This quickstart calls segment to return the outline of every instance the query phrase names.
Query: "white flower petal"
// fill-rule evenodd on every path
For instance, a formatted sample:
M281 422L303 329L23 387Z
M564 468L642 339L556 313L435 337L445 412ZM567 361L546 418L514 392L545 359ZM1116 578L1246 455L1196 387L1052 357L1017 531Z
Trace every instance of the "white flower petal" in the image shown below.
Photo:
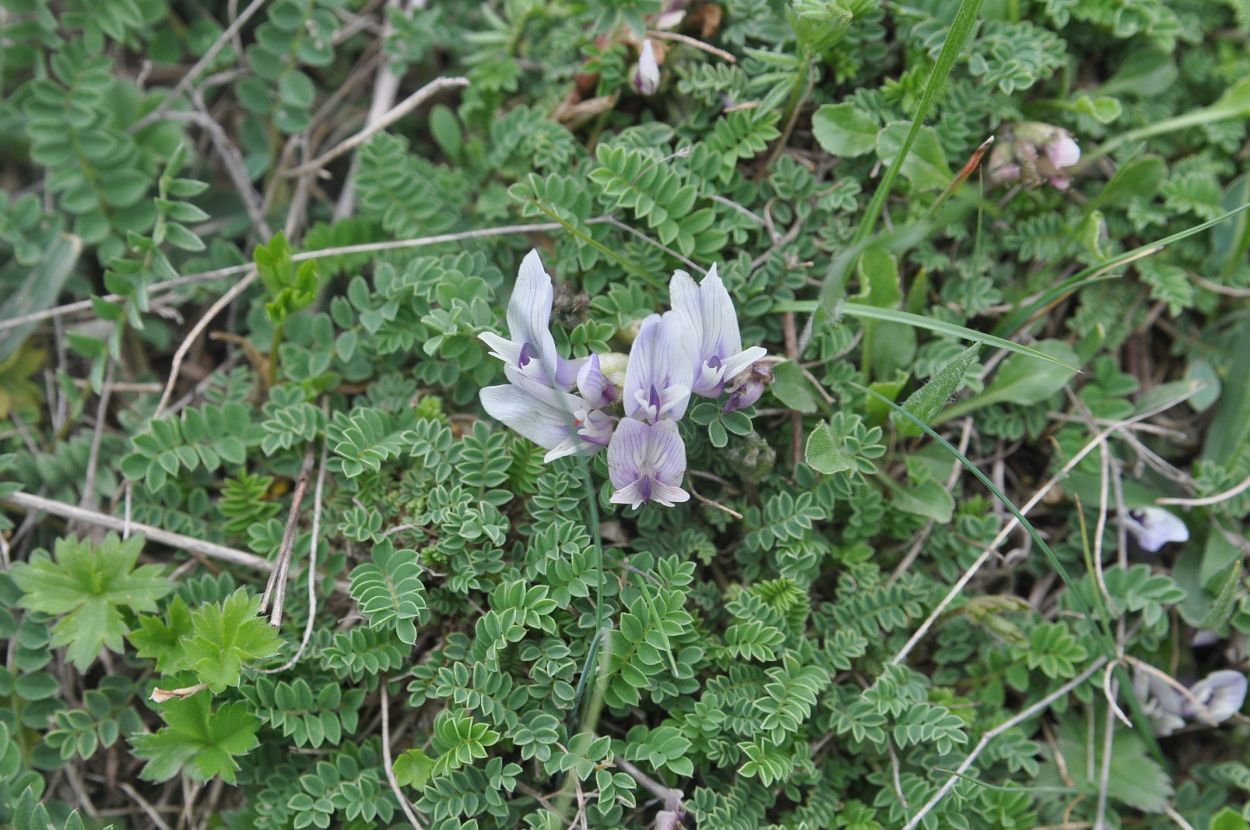
M1248 683L1246 675L1235 670L1221 670L1212 673L1191 687L1191 691L1194 697L1205 706L1206 712L1199 711L1191 702L1187 702L1185 714L1205 720L1204 714L1217 723L1223 722L1239 712L1246 698Z
M1168 511L1157 507L1144 507L1130 510L1126 526L1146 552L1156 552L1169 542L1188 542L1189 534L1187 527L1180 518Z
M484 409L494 418L541 447L551 450L562 444L570 436L571 416L562 412L548 402L541 400L515 384L506 384L482 388L480 396Z

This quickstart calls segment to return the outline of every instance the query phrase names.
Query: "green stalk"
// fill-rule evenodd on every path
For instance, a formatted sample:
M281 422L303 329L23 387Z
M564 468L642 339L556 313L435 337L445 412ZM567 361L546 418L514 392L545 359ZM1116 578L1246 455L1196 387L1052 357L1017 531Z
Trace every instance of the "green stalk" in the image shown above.
M898 154L889 166L871 200L851 241L852 245L866 241L871 235L891 189L934 101L947 80L975 25L983 0L962 0L961 4L924 90L914 118Z

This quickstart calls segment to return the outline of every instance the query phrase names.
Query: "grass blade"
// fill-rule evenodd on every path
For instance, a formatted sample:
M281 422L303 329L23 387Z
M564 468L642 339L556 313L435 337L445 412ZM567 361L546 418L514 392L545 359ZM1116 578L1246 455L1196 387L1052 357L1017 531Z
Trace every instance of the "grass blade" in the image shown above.
M1156 254L1170 245L1213 227L1250 209L1250 201L1220 216L1158 240L1143 245L1118 255L1103 263L1089 267L1047 290L1033 302L1012 312L995 327L994 334L1004 337L1011 337L1026 325L1028 321L1047 307L1060 301L1076 291L1091 284L1119 277L1108 272L1123 265Z
M1074 371L1080 371L1077 367L1035 348L1010 341L992 334L982 333L967 327L895 309L880 308L858 303L844 302L836 305L837 311L852 317L905 324L962 340L986 345L1050 362ZM819 300L779 302L772 307L773 312L815 312L819 306Z
M886 171L871 200L851 241L852 246L865 241L872 235L878 217L907 156L917 137L930 108L948 78L976 23L983 0L963 0L953 22L924 90L907 134L897 155Z

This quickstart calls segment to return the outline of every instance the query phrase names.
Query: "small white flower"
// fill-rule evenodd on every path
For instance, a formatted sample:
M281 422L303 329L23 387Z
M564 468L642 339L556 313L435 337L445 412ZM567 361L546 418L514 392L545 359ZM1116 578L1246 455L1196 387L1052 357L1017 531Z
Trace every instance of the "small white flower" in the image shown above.
M643 43L640 51L639 60L633 78L633 84L636 90L642 95L650 96L657 90L660 82L660 72L651 41L647 38Z
M1155 507L1143 507L1130 510L1128 515L1127 528L1146 552L1158 552L1167 542L1184 542L1189 540L1189 531L1181 519L1167 510Z
M1183 714L1188 717L1204 720L1210 719L1217 723L1227 720L1239 712L1246 698L1248 683L1246 675L1235 670L1221 670L1212 673L1191 687L1192 694L1205 708L1205 712L1195 706L1192 701L1186 701Z

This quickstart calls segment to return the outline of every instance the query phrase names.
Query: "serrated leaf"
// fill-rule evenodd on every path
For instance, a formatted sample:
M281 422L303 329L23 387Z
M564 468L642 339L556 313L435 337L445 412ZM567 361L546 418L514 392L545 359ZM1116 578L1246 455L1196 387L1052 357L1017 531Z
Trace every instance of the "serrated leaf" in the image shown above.
M54 561L44 551L37 552L28 563L15 563L10 572L14 581L23 592L19 607L64 617L53 628L52 646L68 646L67 655L78 669L86 669L94 660L103 646L120 654L123 649L123 636L129 632L121 612L123 608L139 612L154 612L157 601L173 589L173 584L162 573L162 567L155 565L134 566L145 541L140 534L123 541L110 533L100 544L69 537L56 540Z
M182 657L177 667L191 670L216 694L240 684L243 662L262 660L276 653L281 643L277 631L257 615L261 599L240 588L219 604L206 604L195 610L191 617L194 636L185 643Z
M161 706L161 715L168 725L154 734L136 734L130 740L136 756L149 760L140 773L142 779L157 782L170 779L183 769L194 779L202 781L218 776L228 783L234 783L239 766L235 758L250 751L260 744L255 736L260 723L244 703L225 704L212 712L209 694L199 693L184 699L170 700Z

